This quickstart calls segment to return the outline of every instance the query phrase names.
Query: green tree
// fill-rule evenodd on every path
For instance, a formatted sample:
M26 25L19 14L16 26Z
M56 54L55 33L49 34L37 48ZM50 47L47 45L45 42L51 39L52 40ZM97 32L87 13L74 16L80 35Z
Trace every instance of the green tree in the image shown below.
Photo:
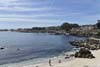
M71 25L72 28L76 28L80 26L77 24L71 24Z
M96 33L98 34L96 35L100 36L100 31Z
M76 28L80 26L77 24L70 24L67 22L66 22L61 25L61 29L65 30L66 31L70 31L72 28Z
M100 29L100 21L99 19L97 24L96 24L98 29Z
M69 31L71 29L71 25L67 22L65 24L64 22L61 26L61 30L62 29L66 31Z

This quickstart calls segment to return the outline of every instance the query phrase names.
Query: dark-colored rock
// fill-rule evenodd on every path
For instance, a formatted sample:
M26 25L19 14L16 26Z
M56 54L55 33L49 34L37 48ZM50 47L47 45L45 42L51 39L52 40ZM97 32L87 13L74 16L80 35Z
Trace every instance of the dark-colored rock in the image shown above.
M19 51L21 49L18 48L17 50Z
M78 58L91 58L89 59L95 58L91 52L87 49L86 48L82 48L77 52L75 53L75 57Z
M71 58L67 56L66 55L65 59Z
M2 48L4 47L0 48L2 50L5 48Z
M88 40L85 40L81 41L83 40L77 41L73 41L69 42L71 45L77 47L75 48L79 48L82 47L87 48L91 50L96 50L100 49L100 42L97 40L92 40L86 39Z

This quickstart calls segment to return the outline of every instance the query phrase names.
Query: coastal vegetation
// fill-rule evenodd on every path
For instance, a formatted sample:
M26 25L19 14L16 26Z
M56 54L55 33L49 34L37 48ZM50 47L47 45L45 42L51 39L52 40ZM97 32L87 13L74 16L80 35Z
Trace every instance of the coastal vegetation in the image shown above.
M97 36L100 36L100 31L98 31Z
M97 24L96 24L98 29L100 29L100 21L99 19Z
M67 32L71 30L73 28L78 28L80 26L77 24L70 24L67 22L66 22L61 25L61 29L66 31Z

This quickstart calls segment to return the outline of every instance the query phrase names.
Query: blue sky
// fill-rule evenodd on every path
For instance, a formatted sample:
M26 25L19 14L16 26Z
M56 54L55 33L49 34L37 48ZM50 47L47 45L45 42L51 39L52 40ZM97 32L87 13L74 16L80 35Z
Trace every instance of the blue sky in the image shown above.
M94 24L96 23L99 18L100 20L100 0L0 0L0 28L23 28L30 27L30 28L34 26L49 26L60 25L64 22L75 23L82 24L80 25L85 24Z

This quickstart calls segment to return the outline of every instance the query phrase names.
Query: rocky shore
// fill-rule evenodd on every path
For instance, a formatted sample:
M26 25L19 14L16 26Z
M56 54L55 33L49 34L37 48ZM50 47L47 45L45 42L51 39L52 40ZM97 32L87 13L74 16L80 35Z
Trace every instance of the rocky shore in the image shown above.
M94 38L90 37L92 38L87 38L86 40L72 41L70 43L71 45L77 47L75 48L80 48L78 52L76 52L74 56L77 58L87 58L91 59L96 57L91 53L90 49L91 50L96 50L100 49L100 39L96 38Z
M78 52L75 53L75 58L89 58L90 59L95 58L91 52L90 50L89 52L89 50L85 48L81 48Z
M72 41L69 43L73 46L76 46L77 48L82 47L87 48L91 50L96 50L100 49L100 40L96 38L89 38L85 40L76 41Z

